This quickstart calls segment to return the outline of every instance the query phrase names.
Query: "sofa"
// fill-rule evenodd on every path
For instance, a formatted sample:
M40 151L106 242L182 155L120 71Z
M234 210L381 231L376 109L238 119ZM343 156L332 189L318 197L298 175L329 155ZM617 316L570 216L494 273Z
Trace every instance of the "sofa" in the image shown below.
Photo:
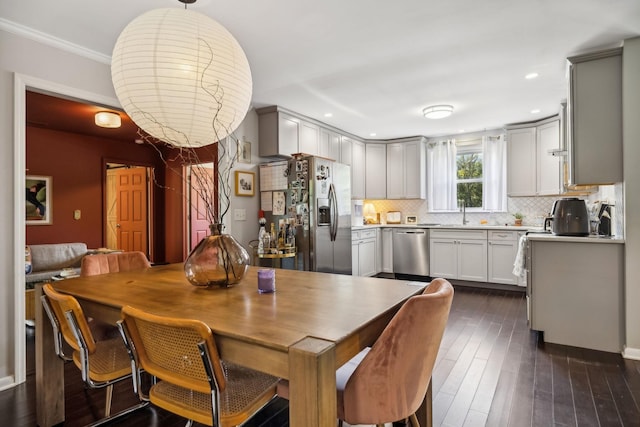
M81 263L83 258L88 252L87 245L84 243L74 243L43 244L27 245L25 254L26 266L25 270L26 276L26 285L27 289L32 288L36 283L51 280L54 276L58 275L65 269L73 269L76 274L79 274ZM29 256L30 258L30 269L29 266Z

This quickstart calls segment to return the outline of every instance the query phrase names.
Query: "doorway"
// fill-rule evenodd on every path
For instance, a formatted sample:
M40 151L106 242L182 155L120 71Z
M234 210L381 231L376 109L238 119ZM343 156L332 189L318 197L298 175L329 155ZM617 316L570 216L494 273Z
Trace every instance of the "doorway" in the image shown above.
M105 174L104 216L105 220L105 247L112 250L135 251L140 251L146 254L149 259L153 259L151 240L153 235L151 231L153 226L151 211L153 193L150 186L153 168L145 166L107 162Z

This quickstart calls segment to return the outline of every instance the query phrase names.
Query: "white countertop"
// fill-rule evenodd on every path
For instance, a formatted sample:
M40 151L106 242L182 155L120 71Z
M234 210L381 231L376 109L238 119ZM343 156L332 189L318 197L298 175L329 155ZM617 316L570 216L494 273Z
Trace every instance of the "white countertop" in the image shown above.
M560 236L542 232L542 228L533 226L495 225L472 225L450 224L369 224L371 225L355 226L351 227L354 231L367 229L386 228L417 228L440 229L464 229L497 230L530 231L534 232L527 235L528 239L532 241L548 241L567 242L590 243L625 244L625 239L617 236L603 236L591 235L582 237L580 236Z
M527 236L528 240L533 241L560 242L583 243L593 243L616 244L623 244L626 242L623 238L615 236L603 236L591 235L583 237L579 236L559 236L551 234L539 233L533 233L528 235Z
M376 228L417 228L440 229L470 229L493 230L535 231L541 230L540 227L529 226L499 225L478 225L480 224L473 225L451 224L369 224L371 225L353 226L351 230L358 230Z

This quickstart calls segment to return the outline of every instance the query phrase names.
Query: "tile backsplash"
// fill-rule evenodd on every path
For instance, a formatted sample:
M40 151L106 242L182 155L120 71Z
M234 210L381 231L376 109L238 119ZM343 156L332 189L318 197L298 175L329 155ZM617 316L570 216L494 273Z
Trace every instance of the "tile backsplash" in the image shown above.
M549 215L554 201L563 196L553 196L549 197L508 197L508 212L466 212L468 224L475 225L480 224L480 220L486 220L489 225L512 225L514 221L513 213L520 212L524 215L523 224L529 226L543 226L544 218ZM372 203L377 213L380 213L381 222L385 222L385 214L389 211L401 211L403 224L407 215L416 215L419 223L458 224L462 224L462 212L432 213L428 212L427 200L411 199L409 200L365 200L364 203ZM617 184L608 186L600 186L599 191L588 196L581 196L588 204L598 201L606 201L615 205L614 230L616 236L623 236L623 184Z

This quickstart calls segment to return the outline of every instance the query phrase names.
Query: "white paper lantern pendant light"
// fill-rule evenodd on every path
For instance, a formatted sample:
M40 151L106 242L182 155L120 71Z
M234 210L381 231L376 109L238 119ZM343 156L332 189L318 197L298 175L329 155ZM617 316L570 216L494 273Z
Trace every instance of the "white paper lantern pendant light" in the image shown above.
M186 9L186 3L192 3L196 0L178 0L185 4L185 8L166 8L152 10L141 15L130 22L117 39L113 52L111 69L113 83L117 97L125 111L139 127L154 137L178 147L197 147L207 145L221 140L233 132L243 120L250 106L252 90L252 81L250 69L246 56L236 39L220 24L201 13Z

